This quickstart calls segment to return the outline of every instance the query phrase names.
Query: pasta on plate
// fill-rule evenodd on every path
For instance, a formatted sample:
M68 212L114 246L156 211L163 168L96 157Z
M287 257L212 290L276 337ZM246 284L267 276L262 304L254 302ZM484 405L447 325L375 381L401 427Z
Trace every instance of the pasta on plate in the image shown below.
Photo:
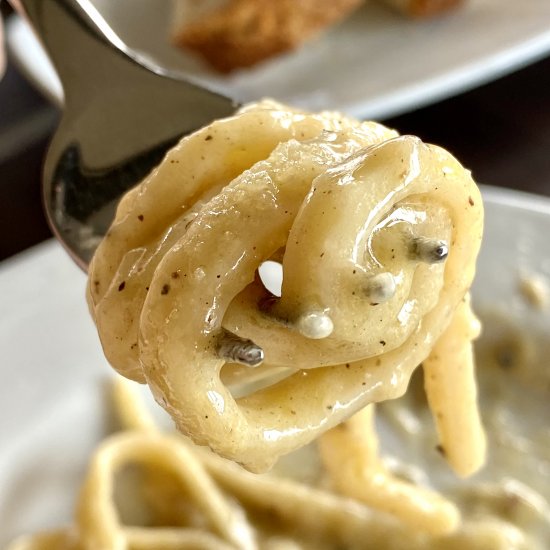
M477 409L470 343L479 329L467 302L482 234L483 212L480 194L469 173L446 151L371 122L359 122L337 113L310 114L267 101L246 106L234 116L213 123L182 140L141 184L123 197L112 226L89 267L88 301L108 360L125 377L148 384L158 402L169 412L181 433L255 472L268 470L278 458L306 444L370 404L397 397L405 392L411 373L423 360L428 380L427 391L450 465L461 475L471 474L483 461L485 446ZM265 289L256 270L269 259L283 263L282 295L278 298ZM229 388L231 380L268 378L276 373L279 380L236 398Z
M12 543L8 550L90 550L99 548L111 550L180 550L184 549L249 550L334 550L338 548L389 550L456 550L467 548L474 550L506 550L527 548L523 534L509 523L492 516L469 519L451 533L423 530L338 493L330 489L330 480L338 487L341 481L339 472L327 470L328 479L312 485L287 477L253 474L178 435L162 433L127 380L118 379L114 387L115 403L122 430L106 438L94 452L78 499L74 525L64 529L22 537ZM366 458L356 447L365 444L371 446L373 439L367 434L346 451L340 449L340 455L352 460ZM365 424L361 412L348 427L353 432ZM362 476L353 468L347 475L361 485ZM130 475L121 490L118 486L125 473ZM342 434L341 428L335 428L335 438Z

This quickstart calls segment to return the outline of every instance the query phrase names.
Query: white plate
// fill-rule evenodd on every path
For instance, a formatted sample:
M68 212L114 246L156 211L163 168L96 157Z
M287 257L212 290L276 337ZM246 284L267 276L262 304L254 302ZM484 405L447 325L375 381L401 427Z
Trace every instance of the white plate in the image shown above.
M170 17L170 0L93 0L112 27L126 43L165 67L191 74L242 102L269 96L294 105L315 109L340 109L358 117L383 118L425 105L484 83L541 57L550 51L550 1L539 0L469 0L464 8L446 16L428 21L408 20L381 6L369 3L343 24L296 52L276 59L249 71L244 71L229 77L221 77L205 70L196 60L170 46L167 39ZM30 29L20 19L13 19L7 27L8 43L15 59L34 83L54 101L61 103L62 90L55 74Z
M103 388L111 371L102 355L96 333L88 314L84 298L85 276L69 259L57 243L48 242L0 265L0 380L0 548L20 533L62 525L70 520L76 491L92 448L106 432L107 412ZM516 292L520 269L541 274L550 280L550 201L546 198L485 187L486 215L486 231L475 288L475 303L477 307L500 304L524 323L545 327L550 334L550 311L540 312L527 308Z

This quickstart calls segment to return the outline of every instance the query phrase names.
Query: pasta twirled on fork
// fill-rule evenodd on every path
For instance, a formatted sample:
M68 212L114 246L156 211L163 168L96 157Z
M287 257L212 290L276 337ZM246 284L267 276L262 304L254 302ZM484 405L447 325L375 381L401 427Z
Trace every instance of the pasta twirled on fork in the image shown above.
M266 471L280 456L306 444L371 403L401 396L414 369L430 355L430 350L451 323L472 282L482 231L483 210L479 193L468 172L447 152L410 136L400 136L376 123L360 123L331 112L314 115L265 102L247 107L233 117L216 122L184 139L149 177L122 200L114 223L90 265L88 300L108 359L121 374L150 386L158 402L171 414L179 430L198 442L254 471ZM438 423L443 438L468 439L476 449L474 462L465 467L459 458L450 462L460 473L469 474L482 463L485 442L479 424L471 368L452 373L469 392L466 424ZM269 374L283 366L286 378L236 399L223 381L225 375L236 371ZM269 294L256 274L261 262L282 258L283 281L281 298ZM438 403L438 413L446 415L448 403ZM472 333L461 339L469 347ZM473 323L468 309L464 323ZM450 380L440 367L441 380Z

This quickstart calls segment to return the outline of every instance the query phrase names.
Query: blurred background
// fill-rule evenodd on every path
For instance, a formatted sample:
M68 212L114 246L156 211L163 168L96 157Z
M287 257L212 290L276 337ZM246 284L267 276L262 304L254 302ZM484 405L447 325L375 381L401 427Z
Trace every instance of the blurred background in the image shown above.
M496 71L488 64L485 75L482 63L477 65L478 76L440 91L426 90L426 97L404 102L397 106L384 105L384 90L380 91L362 114L357 102L349 107L353 114L375 115L378 120L402 133L414 134L429 142L436 143L448 149L470 168L478 182L495 186L511 188L550 196L550 59L544 51L550 50L550 20L541 23L542 31L546 27L548 47L539 45L536 52L510 63L509 68L504 61ZM0 83L0 261L51 237L41 206L40 177L42 163L48 143L60 115L59 107L36 89L22 74L29 72L12 46L8 51L7 71ZM307 46L309 52L299 54L296 60L285 61L260 70L260 78L269 80L270 72L287 71L292 86L292 72L300 71L300 63L309 63L308 55L323 55L323 38ZM304 92L296 95L296 104L323 106L318 94ZM236 78L228 77L227 83L242 91L248 86L248 93L251 97L261 86L250 82L243 84ZM7 3L0 1L0 9L9 30L11 18L15 17ZM358 36L362 18L346 27L353 36ZM433 43L433 49L459 47L452 44ZM433 25L442 25L431 22L428 31L436 33L441 31ZM394 18L380 10L378 18ZM422 69L424 59L418 56L418 70Z

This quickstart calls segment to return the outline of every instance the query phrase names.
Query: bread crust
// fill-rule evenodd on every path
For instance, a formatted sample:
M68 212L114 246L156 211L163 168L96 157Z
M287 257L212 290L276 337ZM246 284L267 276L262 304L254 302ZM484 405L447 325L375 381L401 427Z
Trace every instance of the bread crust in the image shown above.
M391 5L407 15L413 17L428 17L437 15L456 8L463 4L465 0L382 0L387 4Z
M340 21L362 4L363 0L230 0L227 4L188 24L182 23L174 34L173 39L176 45L196 52L218 71L226 73L239 68L249 67L270 57L292 50L327 27Z

